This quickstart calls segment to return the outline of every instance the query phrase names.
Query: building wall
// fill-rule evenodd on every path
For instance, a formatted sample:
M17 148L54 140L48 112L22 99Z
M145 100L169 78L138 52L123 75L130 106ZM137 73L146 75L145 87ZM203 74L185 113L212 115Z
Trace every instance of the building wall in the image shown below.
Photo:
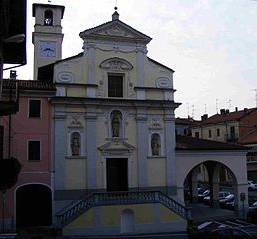
M235 121L230 121L232 122L224 122L215 124L211 124L198 126L193 126L191 130L192 130L192 136L194 137L196 136L196 132L198 132L200 138L212 140L217 141L226 142L230 141L230 127L235 127L235 133L236 139L238 139L239 133L239 122ZM217 132L217 131L219 131L219 137ZM210 134L209 132L211 132L211 136Z
M187 223L185 220L162 205L158 204L142 204L138 205L126 205L108 206L104 206L92 209L87 212L83 214L71 223L65 227L63 231L65 236L73 235L75 230L77 235L101 235L102 233L112 235L132 233L155 233L167 231L170 232L183 231ZM133 214L132 219L133 225L130 227L128 227L128 220L125 228L123 224L124 211L129 211Z
M256 128L257 116L257 110L255 110L248 114L240 120L239 131L239 144L243 139L243 138L251 132Z
M234 179L233 184L235 192L234 192L237 196L236 200L238 201L238 211L239 217L245 215L248 209L246 202L248 202L248 191L247 178L246 151L210 151L194 151L196 152L180 150L182 151L176 151L176 168L177 188L178 190L177 195L180 200L184 200L184 181L187 176L193 168L205 162L211 161L216 163L218 165L223 165L230 170L230 172L234 175ZM245 201L241 201L240 196L241 193L245 193L246 197ZM219 182L218 177L215 182ZM183 165L183 167L180 166Z
M53 168L51 158L51 121L52 113L49 101L45 97L35 96L33 94L21 95L19 99L19 111L11 116L9 121L9 116L4 116L0 118L0 124L4 126L4 158L8 158L9 138L9 123L10 121L10 139L11 145L10 152L10 156L18 159L22 167L19 175L17 184L6 192L5 198L5 229L12 229L15 225L15 219L16 201L15 203L16 190L23 185L34 184L40 184L47 185L50 189L52 186L52 176ZM41 144L41 160L28 162L28 140L40 140ZM37 99L41 100L41 118L28 118L29 99Z

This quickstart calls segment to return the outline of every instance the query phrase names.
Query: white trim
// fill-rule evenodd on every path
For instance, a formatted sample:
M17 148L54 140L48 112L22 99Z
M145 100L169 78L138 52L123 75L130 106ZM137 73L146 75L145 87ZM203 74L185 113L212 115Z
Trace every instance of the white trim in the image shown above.
M128 188L134 187L133 186L132 180L133 178L133 161L132 156L128 155L127 156L121 155L123 156L113 155L105 155L103 156L102 157L102 162L101 160L102 166L102 173L103 177L102 180L103 188L107 189L107 173L106 162L108 158L117 158L122 160L123 159L127 159L127 170L128 170L127 174L128 178Z

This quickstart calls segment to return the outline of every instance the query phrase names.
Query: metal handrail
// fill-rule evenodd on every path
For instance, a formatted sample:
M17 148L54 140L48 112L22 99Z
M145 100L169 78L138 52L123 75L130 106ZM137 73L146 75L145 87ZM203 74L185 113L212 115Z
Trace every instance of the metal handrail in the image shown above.
M61 210L60 212L56 214L58 226L61 228L69 223L89 209L97 206L112 205L142 204L145 203L161 203L172 211L184 218L190 221L191 217L190 209L182 205L181 204L162 192L158 191L144 191L136 192L129 191L125 192L113 192L93 193L78 202L74 205L68 205L66 209Z

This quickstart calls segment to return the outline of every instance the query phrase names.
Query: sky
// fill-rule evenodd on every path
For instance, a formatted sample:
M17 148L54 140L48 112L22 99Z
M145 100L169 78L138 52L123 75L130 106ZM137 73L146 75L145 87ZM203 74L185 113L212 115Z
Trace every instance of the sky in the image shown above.
M257 1L251 0L71 0L51 0L50 4L66 6L62 22L64 37L62 49L64 58L70 57L82 52L83 41L79 36L80 32L99 25L111 20L114 12L114 7L118 6L119 19L139 31L151 37L152 41L147 46L149 57L174 70L174 76L175 102L181 103L174 116L183 118L192 117L198 121L203 114L214 115L222 109L234 111L236 106L240 110L244 108L257 107ZM27 66L16 68L18 79L33 79L33 52L32 35L35 20L32 16L32 3L39 3L49 4L48 0L27 0ZM9 71L4 71L4 77L9 78ZM4 64L5 68L9 66Z

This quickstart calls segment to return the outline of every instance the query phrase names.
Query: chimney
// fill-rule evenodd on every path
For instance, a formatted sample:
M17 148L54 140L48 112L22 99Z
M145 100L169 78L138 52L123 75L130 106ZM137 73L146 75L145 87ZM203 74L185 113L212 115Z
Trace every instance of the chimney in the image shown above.
M225 109L220 109L220 113L221 115L225 115L226 112Z
M226 109L226 112L224 113L229 114L229 109Z
M208 114L205 114L201 116L201 120L203 121L207 120L208 116Z
M237 112L238 111L238 107L235 107L235 111Z
M10 79L12 80L16 80L17 75L15 70L11 70L10 73Z

